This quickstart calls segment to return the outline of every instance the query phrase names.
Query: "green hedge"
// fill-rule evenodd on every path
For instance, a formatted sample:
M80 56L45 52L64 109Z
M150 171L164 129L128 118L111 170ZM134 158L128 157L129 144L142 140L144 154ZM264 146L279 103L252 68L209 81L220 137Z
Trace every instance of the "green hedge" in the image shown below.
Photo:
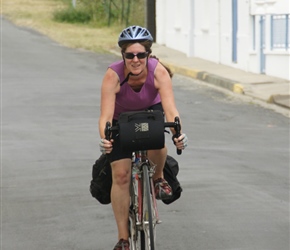
M80 9L76 8L76 9L72 7L69 7L66 9L55 11L53 15L54 19L55 20L59 22L78 23L87 23L91 21L91 17L89 13L84 9Z
M65 9L56 11L54 14L54 19L59 22L80 23L86 23L91 22L96 23L102 26L110 26L115 24L122 25L130 25L134 24L143 26L145 22L145 14L144 12L145 0L77 0L76 8L72 7L72 1L68 0L62 0L69 6Z

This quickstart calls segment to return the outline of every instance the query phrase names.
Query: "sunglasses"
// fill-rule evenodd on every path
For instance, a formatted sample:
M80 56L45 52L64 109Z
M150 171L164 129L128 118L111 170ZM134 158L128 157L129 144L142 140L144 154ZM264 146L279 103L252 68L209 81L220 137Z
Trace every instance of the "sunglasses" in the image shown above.
M127 59L133 59L136 55L138 59L143 59L147 57L148 53L149 52L141 52L136 54L132 53L123 53L124 57Z

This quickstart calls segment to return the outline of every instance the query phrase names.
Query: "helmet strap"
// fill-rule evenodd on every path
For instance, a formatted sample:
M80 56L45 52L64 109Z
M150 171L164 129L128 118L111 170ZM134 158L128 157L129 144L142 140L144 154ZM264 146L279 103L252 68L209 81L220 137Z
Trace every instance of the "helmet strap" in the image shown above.
M120 85L121 86L126 82L127 82L131 74L132 76L132 74L133 73L129 72L126 77L122 82Z

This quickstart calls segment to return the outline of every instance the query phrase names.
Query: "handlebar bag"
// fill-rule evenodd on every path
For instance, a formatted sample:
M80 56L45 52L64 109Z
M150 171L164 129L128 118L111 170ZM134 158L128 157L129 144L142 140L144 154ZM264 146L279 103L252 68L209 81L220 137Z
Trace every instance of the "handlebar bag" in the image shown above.
M159 110L151 110L147 111L141 111L127 112L121 113L118 120L119 132L120 143L122 149L130 151L146 150L155 149L160 149L164 147L165 138L164 133L164 120L163 113Z

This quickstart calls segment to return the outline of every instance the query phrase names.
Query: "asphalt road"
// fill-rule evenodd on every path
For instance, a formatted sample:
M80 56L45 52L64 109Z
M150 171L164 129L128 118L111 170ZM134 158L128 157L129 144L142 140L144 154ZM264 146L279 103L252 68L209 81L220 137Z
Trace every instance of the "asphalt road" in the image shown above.
M1 250L60 250L112 250L117 240L115 224L110 205L100 205L90 196L89 187L91 176L91 165L99 155L97 122L99 113L100 86L102 77L109 63L117 58L113 56L66 48L31 30L16 27L3 19L2 24L2 50L1 95L2 99L1 210ZM184 190L181 198L172 205L158 204L163 223L157 227L158 249L235 250L289 250L289 119L254 103L249 103L233 95L210 88L199 82L176 75L174 79L175 96L183 122L183 129L190 139L189 146L181 156L177 156L169 138L167 138L171 155L176 157L180 164L179 178Z

